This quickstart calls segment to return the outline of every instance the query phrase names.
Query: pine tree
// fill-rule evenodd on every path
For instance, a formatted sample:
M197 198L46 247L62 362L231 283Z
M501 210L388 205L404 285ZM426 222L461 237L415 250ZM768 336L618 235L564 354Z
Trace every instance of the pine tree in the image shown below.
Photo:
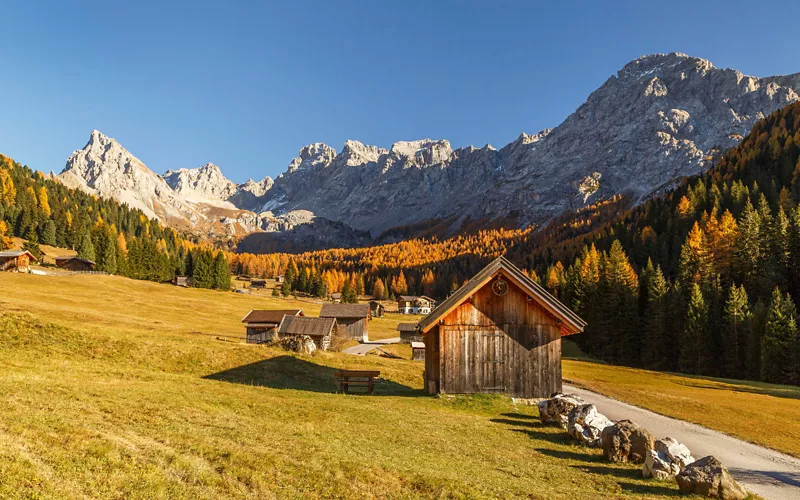
M213 256L209 251L201 249L196 251L193 260L193 269L192 282L194 287L201 288L212 288L215 284L215 273Z
M52 219L48 219L45 224L41 240L44 244L52 246L57 246L56 235L56 224Z
M648 280L647 301L645 316L645 335L643 351L643 362L646 367L657 369L665 369L668 358L665 354L667 347L667 305L666 301L668 290L668 285L659 264L655 269Z
M28 240L22 245L23 250L27 250L37 259L41 259L42 254L39 243L35 240Z
M796 308L791 298L788 294L784 297L777 287L773 291L771 302L767 312L764 335L762 339L761 354L761 381L786 384L794 382L796 378L794 358L796 351L798 333Z
M725 304L722 335L723 365L722 370L724 376L731 378L743 376L744 364L744 350L747 340L747 334L751 329L750 320L751 314L749 309L747 293L743 285L738 287L733 283L729 289L728 297Z
M93 246L91 234L88 231L83 234L83 236L80 241L80 245L77 254L78 257L86 260L95 261L96 258L94 244Z
M220 290L230 290L231 284L230 286L231 277L229 264L223 252L219 250L214 258L213 288Z
M741 278L746 289L759 293L761 281L762 259L761 229L762 221L760 216L748 199L739 222L739 236L736 244L734 261L737 272Z
M341 303L357 303L357 296L353 285L350 280L346 280L342 289L341 296Z
M680 343L680 354L678 365L681 372L688 373L698 373L700 360L700 349L708 327L708 308L706 304L699 284L694 283L691 288L683 336Z

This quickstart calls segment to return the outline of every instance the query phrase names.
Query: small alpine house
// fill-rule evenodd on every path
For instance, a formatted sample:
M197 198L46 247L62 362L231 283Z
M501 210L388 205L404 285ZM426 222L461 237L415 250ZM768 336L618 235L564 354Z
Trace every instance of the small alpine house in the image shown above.
M425 341L425 388L430 393L503 393L522 398L548 397L562 389L561 366L561 337L581 332L586 325L584 321L505 258L501 257L492 262L440 305L418 324Z

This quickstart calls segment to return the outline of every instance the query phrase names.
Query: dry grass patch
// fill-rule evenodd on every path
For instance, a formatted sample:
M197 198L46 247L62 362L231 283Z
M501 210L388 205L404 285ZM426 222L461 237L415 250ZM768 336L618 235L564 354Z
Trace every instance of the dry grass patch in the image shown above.
M422 364L403 360L325 352L315 356L294 355L270 348L209 340L207 336L185 335L190 331L236 332L242 313L256 305L251 297L201 290L189 290L110 277L85 276L60 278L0 275L0 366L0 498L277 498L529 497L546 499L674 497L676 485L641 480L638 467L606 464L598 451L583 448L570 441L561 430L540 425L534 407L515 407L509 398L499 396L429 397L422 392ZM335 395L331 373L337 368L380 369L382 378L374 396Z
M614 366L575 360L563 360L563 378L576 385L664 415L696 423L800 458L800 388L754 382L682 375Z

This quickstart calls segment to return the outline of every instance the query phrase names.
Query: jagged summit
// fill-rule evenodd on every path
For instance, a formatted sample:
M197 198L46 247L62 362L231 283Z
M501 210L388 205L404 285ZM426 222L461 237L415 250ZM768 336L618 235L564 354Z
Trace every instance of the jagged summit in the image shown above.
M276 217L302 213L344 224L357 231L368 231L375 237L393 228L427 227L435 221L454 233L466 224L473 227L499 219L504 226L542 223L568 209L575 209L600 198L625 192L637 201L709 166L719 152L737 144L757 120L790 103L800 100L800 74L758 78L730 69L717 69L707 60L678 53L645 55L621 67L559 126L532 134L524 133L502 148L468 146L453 150L448 140L397 141L388 150L349 139L340 152L322 142L305 145L276 180L250 181L238 186L226 179L217 165L167 172L162 180L113 140L93 130L88 146L72 155L62 176L99 193L136 193L146 206L153 193L160 193L159 205L170 205L175 200L196 209L198 200L257 213L270 212ZM114 190L126 177L145 178L129 190ZM296 217L269 226L279 230L309 217Z

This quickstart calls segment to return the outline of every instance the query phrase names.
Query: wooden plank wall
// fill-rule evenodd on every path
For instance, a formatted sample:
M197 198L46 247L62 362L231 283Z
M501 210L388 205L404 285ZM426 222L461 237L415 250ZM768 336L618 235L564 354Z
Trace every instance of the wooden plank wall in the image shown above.
M365 318L358 319L354 318L342 318L337 320L338 326L344 329L349 338L360 340L364 339L364 340L368 339L368 332L367 319Z
M476 292L471 299L457 308L444 319L444 324L440 326L440 392L452 393L498 392L526 398L544 397L561 390L561 347L560 326L557 319L521 290L510 283L510 291L502 297L493 294L490 284Z

